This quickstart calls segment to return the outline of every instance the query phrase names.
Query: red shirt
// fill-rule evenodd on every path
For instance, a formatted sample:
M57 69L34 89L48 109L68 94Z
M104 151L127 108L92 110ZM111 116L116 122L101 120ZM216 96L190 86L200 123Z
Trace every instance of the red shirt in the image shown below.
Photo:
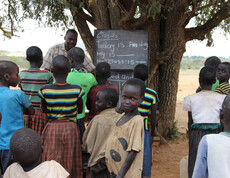
M116 90L118 92L116 93L120 93L118 91L118 89L116 85L105 84L103 85L97 85L92 87L89 92L87 96L87 104L88 102L90 106L90 110L87 116L88 119L91 119L99 113L96 109L95 102L96 104L96 96L99 91L104 88L112 88Z

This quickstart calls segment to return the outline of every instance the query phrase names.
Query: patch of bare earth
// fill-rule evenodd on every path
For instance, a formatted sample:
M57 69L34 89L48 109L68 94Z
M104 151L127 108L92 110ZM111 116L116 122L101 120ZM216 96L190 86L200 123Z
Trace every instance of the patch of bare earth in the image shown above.
M191 94L195 93L196 90L199 85L198 82L198 76L199 70L181 70L180 72L179 81L179 85L178 89L177 98L176 115L175 118L177 122L177 126L179 131L178 137L176 140L168 141L169 146L165 144L155 147L153 147L153 159L152 174L152 178L179 178L180 176L180 161L184 156L188 155L188 139L186 138L187 118L187 112L186 112L182 110L183 104L183 98L188 95Z

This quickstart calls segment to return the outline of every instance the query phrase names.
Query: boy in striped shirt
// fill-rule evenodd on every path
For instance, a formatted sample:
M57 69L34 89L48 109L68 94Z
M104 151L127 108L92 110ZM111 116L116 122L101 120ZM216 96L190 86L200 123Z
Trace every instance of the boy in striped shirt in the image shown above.
M39 134L41 135L42 132L48 120L46 114L41 112L41 107L40 109L41 101L41 100L38 94L39 89L44 85L52 82L52 77L51 73L47 70L40 70L41 65L43 61L43 55L41 49L35 46L32 46L27 49L26 54L26 58L28 62L29 60L30 66L29 70L24 70L20 72L20 81L19 85L21 89L27 96L31 102L35 110L35 114L33 115L24 115L24 124L26 128L30 128L34 130Z
M153 90L149 88L146 87L144 98L139 107L138 110L140 114L144 119L144 148L143 165L142 176L146 178L151 176L152 155L152 139L154 135L154 132L156 124L156 103L160 101L159 100L157 93ZM148 76L148 68L145 64L140 64L134 67L134 78L136 78L140 79L145 82L147 80ZM150 110L151 112L150 120L151 126L151 137L149 132L148 123L148 117Z
M215 91L216 92L222 94L226 94L227 96L230 92L230 86L229 82L230 72L230 63L228 62L224 62L220 64L219 65L217 71L217 77L219 81L220 84L217 87Z

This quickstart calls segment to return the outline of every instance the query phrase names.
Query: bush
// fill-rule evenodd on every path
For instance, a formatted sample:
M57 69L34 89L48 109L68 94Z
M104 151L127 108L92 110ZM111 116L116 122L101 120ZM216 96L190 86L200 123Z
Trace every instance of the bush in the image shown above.
M172 125L169 126L169 131L166 138L169 140L173 140L177 138L178 138L178 134L177 121L174 121Z

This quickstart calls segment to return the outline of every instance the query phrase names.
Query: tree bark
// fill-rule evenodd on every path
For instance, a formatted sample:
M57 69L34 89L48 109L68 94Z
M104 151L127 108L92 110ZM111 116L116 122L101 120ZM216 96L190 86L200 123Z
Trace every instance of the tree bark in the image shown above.
M180 48L178 45L178 47L174 52L170 59L168 60L163 64L159 66L159 71L158 88L158 92L160 100L158 107L160 114L159 122L158 125L158 129L161 135L165 137L166 137L169 130L169 126L172 126L174 119L175 114L177 97L178 83L179 76L180 64L183 54L185 51L185 44L180 44Z
M180 64L183 54L185 50L184 29L180 21L183 16L185 12L183 7L177 6L176 11L175 9L169 12L165 12L164 16L168 18L161 18L159 25L160 30L159 35L160 37L159 42L159 52L164 51L170 51L170 55L166 54L167 60L161 65L162 60L157 58L155 62L159 63L159 66L154 78L157 81L152 81L157 89L160 100L158 107L160 115L158 126L158 131L162 136L166 137L169 130L169 126L173 126L172 125L174 121L176 106L177 96L178 82L179 76ZM154 63L152 62L149 64L151 65Z

